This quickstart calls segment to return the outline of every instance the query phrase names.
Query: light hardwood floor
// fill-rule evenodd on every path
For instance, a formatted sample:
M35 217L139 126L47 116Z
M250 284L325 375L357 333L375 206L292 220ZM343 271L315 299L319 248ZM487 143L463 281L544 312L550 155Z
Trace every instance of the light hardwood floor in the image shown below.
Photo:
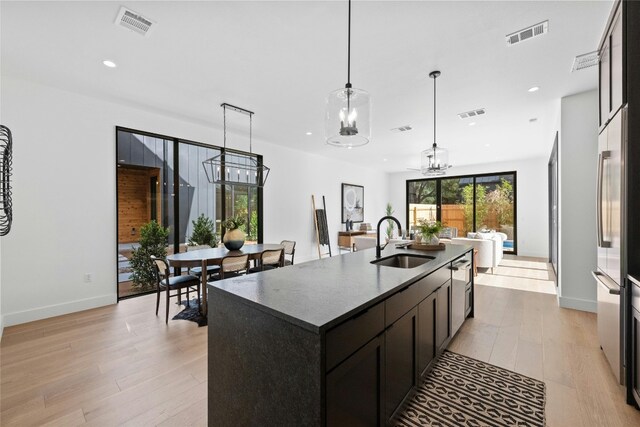
M207 366L206 361L206 329L187 321L170 321L166 327L162 316L154 316L155 295L121 302L117 305L6 328L0 346L0 426L151 425L174 426L206 425ZM547 420L549 426L640 426L640 413L624 403L623 388L616 385L597 343L595 314L557 308L556 298L544 285L536 292L521 290L535 288L534 284L545 279L546 264L537 260L513 258L504 262L494 275L480 273L476 290L476 317L467 321L450 346L451 350L543 380L547 385ZM172 303L172 317L180 308Z

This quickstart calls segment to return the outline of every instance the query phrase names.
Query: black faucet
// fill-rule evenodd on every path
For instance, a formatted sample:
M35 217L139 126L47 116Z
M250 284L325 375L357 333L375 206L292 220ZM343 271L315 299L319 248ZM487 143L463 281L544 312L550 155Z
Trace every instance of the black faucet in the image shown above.
M384 217L380 219L377 226L376 249L376 258L380 258L381 256L381 251L385 246L386 248L386 243L382 248L380 245L380 227L382 223L386 220L394 220L398 227L398 232L400 236L401 234L401 225L399 221L399 220L392 216L384 216Z

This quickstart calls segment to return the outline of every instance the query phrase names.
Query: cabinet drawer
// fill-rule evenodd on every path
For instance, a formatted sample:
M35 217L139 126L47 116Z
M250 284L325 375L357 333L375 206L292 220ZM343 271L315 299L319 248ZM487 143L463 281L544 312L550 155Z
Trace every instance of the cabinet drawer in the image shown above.
M632 296L631 301L633 308L634 308L638 311L640 311L640 280L638 280L629 276L629 283L632 287Z
M465 291L465 317L470 312L472 303L472 298L471 285L468 285L468 286Z
M410 285L387 299L385 305L386 314L385 319L385 326L389 326L417 305L437 288L451 278L451 270L448 268L451 264L446 265L432 273L426 277Z
M326 369L329 370L352 354L358 349L384 330L384 309L385 301L370 308L357 316L350 319L330 330L326 334Z

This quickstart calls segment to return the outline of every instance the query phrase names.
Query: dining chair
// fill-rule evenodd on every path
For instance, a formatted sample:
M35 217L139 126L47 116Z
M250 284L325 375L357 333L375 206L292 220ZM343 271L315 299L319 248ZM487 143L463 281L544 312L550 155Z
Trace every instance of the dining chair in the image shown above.
M284 264L285 266L294 264L295 249L296 243L295 241L284 240L280 243L284 248L284 255L285 253ZM290 254L291 258L290 260L285 257L289 255Z
M267 270L271 270L280 267L284 267L284 253L285 249L283 247L282 249L272 250L267 250L261 253L259 260L259 265L248 270L248 273L254 273Z
M241 254L239 255L227 255L222 259L218 276L222 279L239 276L248 271L249 267L249 254Z
M208 278L219 273L220 267L219 265L207 265L207 276ZM192 251L204 249L211 249L211 245L191 245L193 246L186 245L187 251ZM193 275L197 277L202 277L202 267L192 267L188 269L188 273Z
M161 291L166 291L166 315L165 321L168 325L169 307L169 299L175 297L181 298L181 289L187 289L187 301L189 301L189 290L194 286L197 293L198 307L200 308L201 301L200 298L200 279L193 275L170 276L170 269L166 260L151 256L151 260L155 269L157 290L156 312L156 316L158 315ZM177 290L177 293L171 294L171 290Z

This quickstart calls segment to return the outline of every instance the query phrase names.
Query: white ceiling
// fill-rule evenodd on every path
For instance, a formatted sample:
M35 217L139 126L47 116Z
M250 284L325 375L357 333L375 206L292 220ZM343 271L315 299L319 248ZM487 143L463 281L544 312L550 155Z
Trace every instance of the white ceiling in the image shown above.
M443 72L438 81L438 144L450 149L451 163L462 165L548 155L560 97L597 87L597 68L571 73L573 56L595 50L613 2L609 1L552 1L522 2L471 1L449 2L355 1L352 8L352 84L371 93L373 114L372 141L366 146L349 151L325 145L323 136L324 96L346 83L346 1L248 2L1 2L2 75L16 76L96 96L123 101L221 127L221 101L255 110L254 136L284 146L367 164L391 172L419 166L419 152L432 144L432 81L427 74L436 68ZM116 26L113 22L122 4L159 23L148 38ZM507 48L505 35L548 19L549 34ZM488 113L471 126L455 114L484 106ZM409 124L414 130L396 135L389 129ZM114 60L119 67L110 70L101 64L104 59ZM539 86L539 92L529 93L527 88Z

